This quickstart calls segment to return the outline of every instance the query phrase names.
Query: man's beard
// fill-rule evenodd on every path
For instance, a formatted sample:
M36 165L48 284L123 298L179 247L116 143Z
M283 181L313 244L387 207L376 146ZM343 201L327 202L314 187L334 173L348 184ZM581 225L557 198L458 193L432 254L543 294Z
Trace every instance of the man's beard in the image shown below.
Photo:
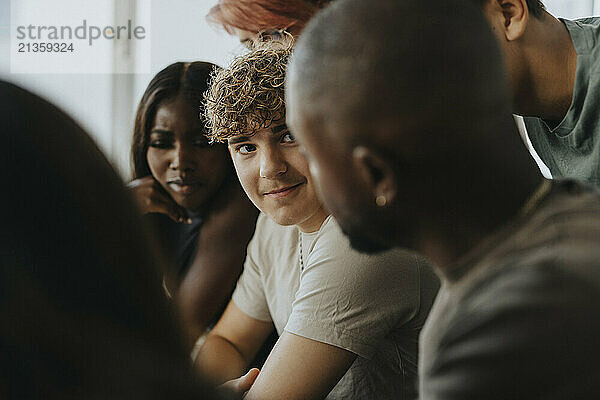
M354 224L345 225L339 224L344 234L348 237L352 248L362 253L370 254L382 252L388 250L394 246L382 243L371 238L363 232L366 230Z

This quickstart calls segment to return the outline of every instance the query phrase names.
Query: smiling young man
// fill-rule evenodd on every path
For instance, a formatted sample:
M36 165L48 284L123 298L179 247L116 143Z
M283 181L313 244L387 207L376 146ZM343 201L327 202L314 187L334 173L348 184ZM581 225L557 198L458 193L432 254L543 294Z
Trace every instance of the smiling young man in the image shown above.
M208 336L196 360L198 368L216 383L236 378L245 372L252 357L270 332L275 328L280 336L246 399L339 399L400 399L413 397L415 390L417 341L418 335L438 288L438 281L427 262L415 254L397 249L374 256L360 254L352 249L335 221L328 213L317 195L307 162L285 124L284 81L286 66L290 53L290 45L274 43L236 59L229 68L215 75L206 98L206 114L210 124L210 140L227 142L240 181L248 196L261 211L254 236L249 246L243 273L225 313Z
M600 17L581 18L577 20L557 19L546 11L542 2L538 0L471 0L481 5L484 13L502 50L509 74L513 103L513 112L523 116L528 135L535 150L555 178L575 178L596 185L600 185Z

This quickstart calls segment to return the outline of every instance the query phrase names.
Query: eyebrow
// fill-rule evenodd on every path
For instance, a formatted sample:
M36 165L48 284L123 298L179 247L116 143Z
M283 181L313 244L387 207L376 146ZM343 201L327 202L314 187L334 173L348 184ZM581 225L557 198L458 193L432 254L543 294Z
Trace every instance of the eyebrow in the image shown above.
M227 143L228 145L232 145L243 142L249 141L251 140L249 135L238 135L227 139ZM287 131L288 129L287 125L285 123L271 128L272 135L273 134L279 134L279 133Z
M149 134L161 134L174 136L174 132L170 130L157 128L156 129L152 129ZM192 135L203 136L204 138L204 131L201 127L197 129L193 129L184 133L187 135Z
M227 144L230 145L236 144L238 143L245 142L250 140L250 137L246 135L240 135L232 137L228 139L227 140Z
M173 132L169 130L159 129L152 129L150 133L162 134L169 135L173 135Z
M271 128L272 133L277 134L282 132L288 130L288 128L286 124L285 123Z

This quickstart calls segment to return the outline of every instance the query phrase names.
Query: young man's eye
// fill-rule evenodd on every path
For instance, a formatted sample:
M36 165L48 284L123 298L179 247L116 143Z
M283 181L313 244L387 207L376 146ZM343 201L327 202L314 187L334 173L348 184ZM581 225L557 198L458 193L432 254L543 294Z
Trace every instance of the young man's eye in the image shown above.
M235 147L235 151L243 155L246 155L256 150L256 148L254 145L250 144L242 144L240 145Z
M284 143L293 143L295 142L295 138L290 132L286 132L286 133L282 135L281 140Z

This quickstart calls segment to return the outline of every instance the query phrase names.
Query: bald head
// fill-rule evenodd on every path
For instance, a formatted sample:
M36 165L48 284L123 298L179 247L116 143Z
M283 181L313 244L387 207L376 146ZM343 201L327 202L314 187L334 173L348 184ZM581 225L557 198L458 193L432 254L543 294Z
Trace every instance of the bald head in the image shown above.
M407 244L408 238L397 239L399 221L404 232L415 230L422 224L424 216L446 219L461 212L485 213L489 205L476 205L499 186L495 178L516 176L522 168L530 170L532 165L514 129L503 62L494 38L478 7L471 2L458 0L384 0L373 2L362 0L341 0L335 2L315 17L299 39L288 72L286 99L289 125L307 149L325 201L348 231L363 232L371 225L378 227L368 231L374 242ZM440 206L440 197L444 198L444 206Z
M298 41L288 83L294 90L294 95L288 100L302 102L303 112L314 120L329 121L362 127L371 127L374 119L385 125L402 121L403 132L458 126L463 130L465 123L488 118L499 113L508 114L510 110L502 59L493 37L477 6L465 1L399 1L387 0L375 2L352 0L335 2L315 18Z

